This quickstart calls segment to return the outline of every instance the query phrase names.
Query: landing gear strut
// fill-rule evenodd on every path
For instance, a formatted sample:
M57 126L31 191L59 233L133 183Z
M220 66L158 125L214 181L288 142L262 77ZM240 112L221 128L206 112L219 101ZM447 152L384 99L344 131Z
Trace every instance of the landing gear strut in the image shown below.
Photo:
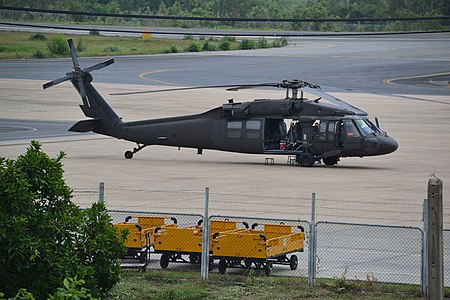
M145 145L141 145L137 144L138 147L133 148L133 151L126 151L124 154L124 155L126 159L130 159L133 158L133 155L145 147L147 146Z

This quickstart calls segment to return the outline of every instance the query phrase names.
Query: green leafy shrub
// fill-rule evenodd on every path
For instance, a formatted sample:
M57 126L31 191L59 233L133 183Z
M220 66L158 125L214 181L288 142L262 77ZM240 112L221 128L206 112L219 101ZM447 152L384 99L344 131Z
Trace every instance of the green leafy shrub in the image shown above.
M83 52L87 48L84 43L82 39L81 39L77 41L76 50L78 52Z
M205 51L217 51L218 47L217 44L209 42L210 41L206 41L203 45L202 50Z
M71 201L72 191L63 178L64 171L62 161L65 155L62 151L56 158L51 158L42 151L39 142L33 141L27 151L15 160L11 160L0 157L0 261L2 266L0 270L0 282L6 298L15 296L21 289L26 289L38 299L45 299L61 287L65 277L78 278L86 282L84 286L95 296L103 296L119 279L119 266L118 259L124 251L124 245L117 232L110 224L111 220L103 203L96 203L86 210L82 210Z
M202 48L202 47L199 42L195 42L195 41L191 43L186 49L186 51L191 52L201 52Z
M224 41L219 45L219 49L223 51L229 51L231 48L231 43L228 41Z
M228 41L229 42L234 42L236 41L236 37L234 36L225 36L222 38L222 42Z
M71 299L82 300L84 299L93 300L95 299L83 285L85 284L85 280L74 278L65 278L63 281L63 287L59 287L54 295L52 295L47 299L52 300L66 300Z
M42 51L38 50L33 54L34 59L35 58L45 58L45 55Z
M257 47L260 48L268 48L269 45L267 39L264 37L260 37L257 43Z
M257 46L256 45L255 41L248 39L243 39L240 44L240 49L245 50L253 49Z
M57 35L52 37L51 38L47 44L49 50L51 54L56 55L65 55L69 54L69 49L66 41L63 35Z
M30 40L37 40L42 41L46 41L49 39L42 33L37 33L33 35L30 38Z
M109 53L112 52L121 52L121 51L120 47L110 44L112 45L109 45L101 51Z

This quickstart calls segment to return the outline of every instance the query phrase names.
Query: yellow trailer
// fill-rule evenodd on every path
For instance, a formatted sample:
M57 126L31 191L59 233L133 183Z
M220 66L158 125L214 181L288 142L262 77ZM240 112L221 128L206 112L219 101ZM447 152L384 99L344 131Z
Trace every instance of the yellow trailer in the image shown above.
M153 234L156 227L162 228L163 227L175 227L177 222L176 218L171 218L174 224L166 224L166 218L153 216L127 216L124 222L113 224L113 226L117 228L119 232L126 233L124 244L127 249L127 254L122 258L127 259L136 259L145 264L149 259L151 248L154 244L154 238Z
M200 220L196 226L182 228L178 227L172 227L156 228L154 235L154 249L155 253L161 253L160 265L163 269L167 268L170 262L182 262L198 264L200 261L202 249L202 220ZM223 234L227 232L239 230L236 222L225 220L218 220L216 221L211 221L210 230L211 234ZM210 259L210 267L212 267L213 259ZM183 258L187 255L188 259Z
M213 257L219 260L219 273L225 273L227 267L240 267L249 268L253 265L258 269L264 269L267 275L269 274L273 264L289 265L292 271L298 267L298 256L292 253L304 251L304 228L301 226L297 226L300 230L294 231L295 226L280 224L276 225L272 224L263 224L263 230L254 230L259 224L253 224L251 229L241 230L233 232L229 232L213 234L212 244L211 248ZM291 254L288 259L288 254Z

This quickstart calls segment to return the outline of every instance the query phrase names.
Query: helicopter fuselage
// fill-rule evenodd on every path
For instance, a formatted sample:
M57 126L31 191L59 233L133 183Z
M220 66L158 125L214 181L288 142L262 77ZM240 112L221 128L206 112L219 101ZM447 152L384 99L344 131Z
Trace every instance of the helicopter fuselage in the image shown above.
M254 102L236 103L226 104L201 114L124 123L119 126L121 134L117 137L133 141L143 145L159 145L179 147L196 148L200 154L205 149L254 154L291 155L299 157L305 153L313 155L314 162L323 159L326 164L335 164L342 157L348 157L355 156L360 157L387 154L396 150L398 146L395 141L370 121L367 116L349 115L347 111L341 111L327 105L314 103L314 110L305 115L305 111L312 110L310 100L287 99L277 100L268 99ZM251 106L258 102L260 111ZM326 110L333 110L332 114Z

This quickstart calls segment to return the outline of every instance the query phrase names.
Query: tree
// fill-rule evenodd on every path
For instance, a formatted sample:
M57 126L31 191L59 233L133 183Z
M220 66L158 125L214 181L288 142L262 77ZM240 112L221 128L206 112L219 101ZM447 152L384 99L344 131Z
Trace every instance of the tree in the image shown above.
M41 145L34 140L27 151L15 160L0 158L0 292L4 292L7 297L12 297L23 287L39 299L46 298L62 285L65 278L77 278L86 281L85 287L98 297L110 289L118 280L118 258L123 250L123 244L118 235L112 228L103 203L96 203L89 209L83 211L71 201L71 190L64 180L62 160L66 155L61 151L55 158L51 158L41 150Z

